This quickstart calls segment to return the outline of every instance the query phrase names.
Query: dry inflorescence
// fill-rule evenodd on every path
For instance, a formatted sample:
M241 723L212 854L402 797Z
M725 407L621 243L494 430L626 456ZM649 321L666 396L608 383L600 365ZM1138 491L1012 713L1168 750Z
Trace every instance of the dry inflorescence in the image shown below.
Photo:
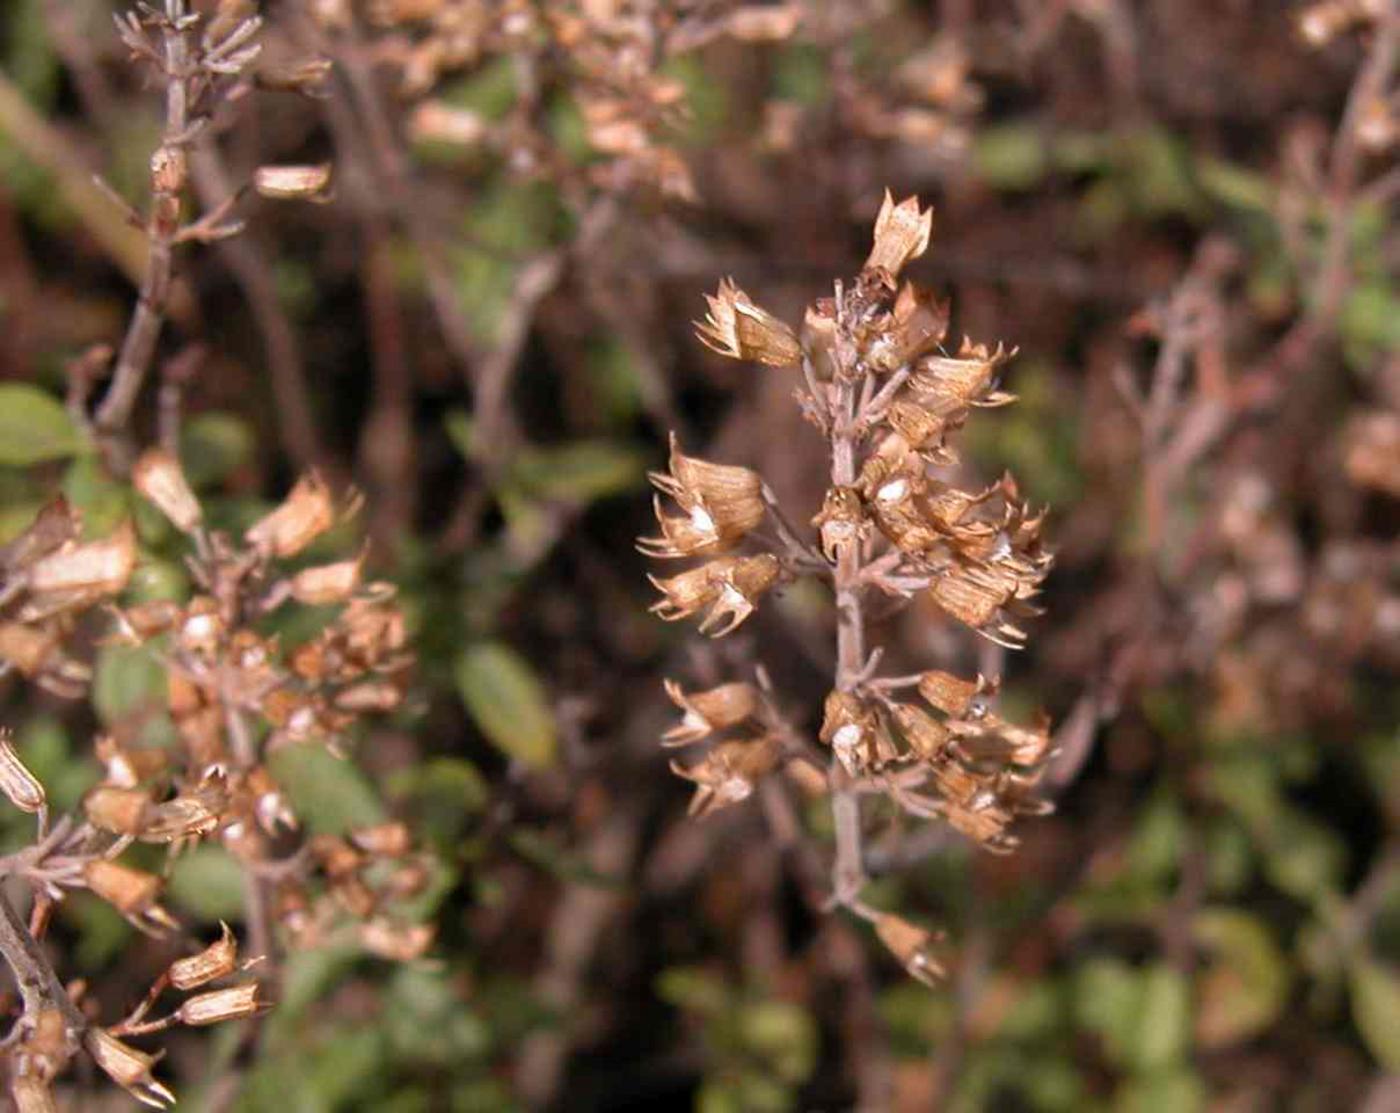
M239 947L230 931L198 954L172 962L131 1015L106 1028L87 1021L58 985L25 1006L12 1065L16 1101L36 1101L80 1044L111 1077L144 1103L161 1107L174 1097L150 1072L156 1059L122 1042L179 1025L198 1027L256 1014L266 1006L262 981L234 978L256 962L274 980L281 937L291 947L314 946L333 938L356 941L368 953L395 960L417 959L433 941L431 929L395 912L403 900L421 891L431 872L402 824L394 823L302 839L297 816L265 760L280 748L302 744L339 748L360 717L398 707L411 657L392 587L363 579L364 554L326 564L285 568L337 522L330 490L315 474L301 479L284 502L252 524L239 540L206 527L204 510L174 456L153 448L136 461L132 483L192 544L188 565L198 588L188 600L115 605L137 564L136 536L129 523L98 541L81 542L78 515L59 499L0 553L5 622L4 662L64 696L81 695L89 673L62 644L83 612L102 602L116 618L113 642L148 648L166 667L169 710L178 735L174 747L141 746L112 734L95 742L104 776L83 798L81 813L48 826L46 794L8 739L0 735L0 789L13 805L40 818L35 844L4 860L4 874L25 880L35 898L28 924L3 900L5 959L54 976L34 941L44 934L54 904L74 889L87 889L148 935L173 936L181 925L162 903L163 876L118 860L135 842L164 846L171 858L204 839L221 842L244 871L250 962L238 962ZM261 628L274 613L296 605L337 609L315 637L289 648ZM147 1015L168 990L187 994L177 1008L154 1020ZM36 975L16 969L22 984Z
M929 247L933 215L912 198L896 204L887 193L876 222L873 247L859 275L809 306L800 332L758 306L730 280L721 283L698 330L705 345L730 358L801 370L798 402L829 443L830 485L815 517L816 543L804 539L755 470L688 457L673 437L669 468L651 479L678 512L655 500L660 535L638 542L643 553L664 560L699 558L693 568L651 580L663 595L652 610L666 621L699 616L701 631L720 637L747 621L770 591L803 575L830 582L836 606L836 666L817 737L830 756L822 757L785 725L766 686L737 682L697 693L666 683L683 719L662 740L667 747L710 743L702 758L671 767L697 786L691 813L702 815L749 798L763 778L783 768L817 765L826 774L837 837L833 900L875 924L878 935L911 973L925 980L940 970L931 933L863 902L862 799L878 792L910 815L940 820L987 849L1007 852L1017 844L1009 828L1016 817L1050 810L1034 793L1052 746L1047 720L1018 727L993 710L997 679L963 679L938 669L898 677L879 674L882 648L866 646L866 603L874 596L904 604L921 597L1000 647L1019 648L1052 557L1040 545L1043 514L1030 510L1010 474L981 490L964 490L945 477L960 462L953 439L974 408L1005 406L1015 398L999 387L1000 368L1015 352L964 341L952 356L943 347L949 308L900 273Z
M684 84L662 71L666 61L721 37L749 43L786 40L797 29L803 13L799 4L757 5L730 2L700 7L666 2L642 7L609 0L547 5L491 4L473 0L381 0L368 6L369 21L379 33L374 40L375 58L398 73L400 95L417 102L409 126L415 138L450 146L494 149L508 156L516 171L569 178L569 162L543 119L535 119L547 88L566 87L579 110L583 136L598 159L587 171L587 186L607 192L641 189L683 202L698 200L691 173L679 151L666 138L686 116ZM498 123L430 94L447 76L507 57L516 77L517 104L507 119ZM331 34L351 32L357 19L349 3L333 0L317 6L317 20Z

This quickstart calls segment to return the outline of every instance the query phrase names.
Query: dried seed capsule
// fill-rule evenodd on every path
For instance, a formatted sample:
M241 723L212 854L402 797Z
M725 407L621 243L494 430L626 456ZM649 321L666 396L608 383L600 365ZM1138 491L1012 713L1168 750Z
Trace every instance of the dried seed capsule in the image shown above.
M146 1054L120 1041L103 1028L91 1027L84 1033L83 1040L84 1046L98 1066L115 1082L141 1103L153 1108L162 1109L175 1103L175 1095L152 1076L151 1069L159 1057Z
M927 249L931 238L933 214L932 208L920 210L917 198L912 196L895 205L891 195L887 189L876 219L872 249L864 265L866 270L880 268L896 276L907 262L922 255Z
M0 790L13 805L23 811L31 814L38 813L46 807L46 793L43 786L23 762L13 745L11 732L0 729Z
M324 87L333 67L332 60L321 58L312 58L281 66L261 66L255 75L255 82L262 88L275 91L292 92L312 97L324 96Z
M16 1113L58 1113L51 1085L47 1080L35 1073L16 1073L11 1081L10 1092Z
M670 578L648 577L665 597L652 606L651 611L666 621L674 621L708 609L708 613L699 626L701 632L717 637L730 633L753 613L758 598L776 583L781 572L781 564L771 553L756 556L720 558Z
M715 296L706 295L709 311L704 321L696 323L698 338L711 350L731 358L756 361L771 366L788 366L798 362L802 355L801 345L793 331L788 325L752 303L751 299L729 279L723 279Z
M840 690L832 690L826 698L819 736L821 741L829 746L848 773L855 777L893 756L892 747L888 741L874 709L853 693Z
M234 986L197 995L184 1001L176 1014L181 1023L191 1026L205 1026L254 1015L268 1006L259 996L260 984L256 982L248 982Z
M138 460L132 471L132 482L139 492L162 512L178 529L187 534L192 533L202 521L202 508L188 482L178 459L170 453L157 448L146 451Z
M43 673L60 654L60 633L56 628L42 629L18 623L2 623L0 627L0 659L11 664L26 678L34 678Z
M321 203L331 201L332 164L326 163L317 165L287 165L258 167L254 173L254 185L257 192L264 197L277 200L303 200Z
M684 712L681 721L662 736L662 746L685 745L702 739L714 731L734 726L753 716L759 708L759 694L754 686L746 682L728 683L706 691L686 694L676 681L665 679L663 683L667 696Z
M170 983L177 989L186 991L200 987L231 973L236 969L238 949L236 940L227 924L221 921L221 938L197 954L171 963L168 972Z
M84 866L84 880L87 886L96 896L110 904L135 924L144 928L150 924L162 927L173 928L178 926L155 901L161 889L161 880L157 876L103 859L94 859Z
M912 704L893 704L890 712L913 752L922 760L936 760L942 757L950 730L927 712Z
M69 545L40 559L29 569L28 582L32 593L82 592L86 594L107 595L115 594L123 589L129 580L136 563L136 537L130 521L125 521L106 539L85 544Z
M716 744L699 763L687 767L673 761L669 767L675 774L696 784L697 789L689 808L690 816L702 817L716 810L745 800L751 795L758 781L775 768L781 755L781 747L771 736L763 735L748 739L736 739Z
M894 914L882 913L875 920L876 935L912 977L931 987L946 976L946 970L933 954L933 947L941 937Z
M359 930L360 942L371 954L393 961L406 962L420 958L430 947L435 937L435 928L429 924L400 924L377 917L361 925Z
M974 701L978 696L995 691L999 684L997 680L987 681L980 673L975 681L964 680L952 674L939 670L929 670L922 673L918 686L919 693L927 702L940 711L953 718L964 718L974 714Z
M281 505L249 528L244 535L247 542L267 555L283 558L294 556L302 551L315 539L331 527L334 517L329 487L312 471L301 478Z
M152 804L150 792L140 788L111 785L99 785L88 792L83 799L84 812L90 822L100 829L127 836L137 836L144 831Z
M406 824L399 822L389 822L369 827L352 829L349 833L350 841L363 852L375 857L388 858L398 858L410 851L412 844L412 836Z
M823 552L830 561L834 562L838 560L842 549L859 541L867 533L869 528L860 494L856 488L847 486L835 486L827 489L822 509L812 520L812 525L818 528Z
M364 553L354 559L331 564L303 569L292 578L290 590L293 596L298 602L309 605L324 605L344 602L360 587Z
M441 143L462 147L472 147L483 141L488 135L487 121L479 113L435 100L430 100L419 104L410 115L408 125L410 135L417 141Z

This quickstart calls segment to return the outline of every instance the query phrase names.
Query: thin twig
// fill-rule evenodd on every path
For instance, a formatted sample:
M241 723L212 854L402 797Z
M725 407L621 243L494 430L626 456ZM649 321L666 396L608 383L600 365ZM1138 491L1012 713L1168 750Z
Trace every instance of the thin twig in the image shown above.
M195 71L190 52L191 29L184 22L188 14L185 0L166 0L166 15L161 24L166 90L165 125L162 145L153 161L151 206L147 227L149 251L137 303L117 357L112 384L96 412L96 427L109 433L126 428L152 360L164 320L171 284L174 241L179 230L185 153L190 136L189 108Z

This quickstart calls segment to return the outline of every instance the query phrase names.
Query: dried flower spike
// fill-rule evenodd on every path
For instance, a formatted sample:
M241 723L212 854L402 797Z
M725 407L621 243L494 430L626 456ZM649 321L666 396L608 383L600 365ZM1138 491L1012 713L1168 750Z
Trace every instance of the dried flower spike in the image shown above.
M1020 647L1051 559L1039 541L1044 514L1030 511L1009 475L979 490L962 488L928 470L959 461L952 440L976 409L1006 405L1015 399L999 385L1001 367L1015 351L965 341L953 357L942 351L949 307L899 273L930 246L933 213L911 197L897 204L887 190L875 224L873 247L860 274L807 307L801 339L726 279L711 298L699 339L721 354L782 366L804 360L798 403L829 443L830 477L820 511L811 517L820 546L801 537L757 473L684 457L672 443L671 473L652 478L686 513L670 517L657 505L662 536L642 541L642 551L660 558L709 557L707 562L668 578L650 577L664 597L651 608L666 621L702 614L701 630L727 634L752 613L758 597L780 579L811 574L828 581L835 599L837 661L817 736L831 755L823 762L776 710L765 688L731 683L693 694L668 678L665 690L684 715L661 739L665 746L713 741L703 759L672 770L697 785L691 814L704 814L749 798L757 781L787 762L785 781L830 794L837 845L833 866L833 901L875 924L877 932L911 974L927 982L942 971L930 953L931 933L863 903L863 801L879 793L897 810L945 823L994 853L1013 848L1012 821L1049 810L1034 794L1053 745L1045 718L1023 727L1005 721L990 708L997 684L932 670L914 678L882 678L875 673L884 647L871 647L864 601L873 591L902 604L921 596L961 623L1002 646ZM891 693L911 687L924 699L895 700ZM713 555L743 545L758 555ZM753 721L769 732L752 737Z

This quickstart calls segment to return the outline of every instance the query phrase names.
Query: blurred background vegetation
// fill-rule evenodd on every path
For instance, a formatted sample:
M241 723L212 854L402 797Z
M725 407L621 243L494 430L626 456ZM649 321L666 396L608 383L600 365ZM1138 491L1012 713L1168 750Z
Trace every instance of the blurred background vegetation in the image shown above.
M172 1038L165 1066L188 1108L223 1108L228 1073L240 1072L239 1109L1161 1110L1400 1109L1400 377L1394 7L1239 0L822 0L774 6L693 3L266 0L264 59L320 54L335 63L322 97L258 91L229 105L192 165L207 208L267 163L334 162L335 197L318 206L244 198L242 237L183 251L161 362L202 344L201 369L183 389L182 454L212 518L250 522L308 465L362 490L374 573L399 584L419 655L409 703L356 741L356 764L297 752L276 773L314 829L334 832L390 814L410 819L441 863L427 906L440 931L431 959L394 968L349 948L296 955L251 1060L235 1031ZM766 664L798 723L814 729L830 665L830 600L795 589L717 646L655 621L634 536L649 530L645 469L662 463L669 429L693 452L759 468L785 500L810 505L824 488L821 441L797 418L786 373L720 361L690 337L702 294L726 274L789 321L865 257L869 225L885 187L935 204L935 244L914 273L954 298L954 333L1020 346L1006 383L1022 401L971 424L967 471L988 481L1010 466L1033 501L1052 505L1046 536L1059 555L1029 649L1005 662L1007 707L1049 710L1076 758L1055 786L1057 815L1023 824L1018 854L993 858L944 833L894 828L871 846L872 900L947 930L953 970L939 990L913 983L860 926L806 905L793 859L754 804L693 824L655 741L672 714L660 678L705 684ZM0 532L9 537L61 489L96 533L135 511L144 543L138 596L187 590L169 536L81 438L62 406L71 359L122 334L144 255L141 235L90 182L94 172L140 207L161 99L124 59L107 0L7 0L0 15ZM135 651L96 644L92 703L68 704L11 678L0 682L0 716L60 807L95 781L94 730L157 743L170 733L159 666ZM64 903L51 937L102 1000L129 1002L163 957L110 910L79 895ZM179 860L170 906L191 925L241 917L237 870L214 845ZM975 670L978 651L928 608L894 622L886 640L904 663ZM77 1080L72 1108L123 1108L129 1099ZM1310 42L1305 16L1356 10ZM156 427L154 388L138 427Z

